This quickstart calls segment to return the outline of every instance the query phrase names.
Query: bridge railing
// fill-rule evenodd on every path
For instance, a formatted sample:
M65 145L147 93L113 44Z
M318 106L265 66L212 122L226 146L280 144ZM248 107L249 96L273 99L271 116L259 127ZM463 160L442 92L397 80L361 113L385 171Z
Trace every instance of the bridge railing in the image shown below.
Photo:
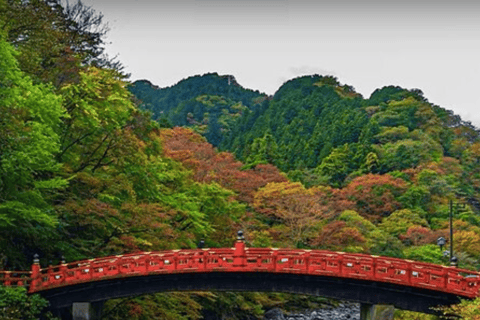
M435 290L472 298L479 295L480 283L480 274L472 271L402 259L322 250L307 250L260 248L246 248L244 242L238 241L233 248L223 248L176 250L157 252L147 252L121 255L62 264L41 269L38 263L33 265L31 272L0 272L0 283L7 285L29 285L29 291L34 292L62 286L78 284L85 282L98 281L120 277L143 276L158 274L208 272L263 272L301 274L375 281Z
M480 274L473 271L395 258L383 257L318 250L296 250L280 249L276 250L270 249L246 248L246 269L253 271L263 271L285 273L295 273L361 279L392 283L448 292L472 298L478 296L480 287Z
M0 284L6 286L18 286L29 287L31 283L32 279L31 275L31 271L0 271Z

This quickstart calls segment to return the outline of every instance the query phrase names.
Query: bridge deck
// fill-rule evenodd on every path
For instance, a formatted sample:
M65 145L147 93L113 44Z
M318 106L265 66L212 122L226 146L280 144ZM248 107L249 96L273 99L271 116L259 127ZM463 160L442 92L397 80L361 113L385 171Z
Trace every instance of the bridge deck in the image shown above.
M234 248L218 248L148 252L144 252L91 259L42 268L37 262L33 264L31 271L14 272L0 271L0 283L7 285L27 285L30 293L44 293L57 291L61 288L74 287L79 285L113 281L131 278L136 280L144 278L155 279L163 275L177 275L177 284L180 275L203 275L196 279L209 278L208 274L222 274L223 278L228 279L227 274L249 274L252 279L265 279L269 277L281 276L284 282L289 277L302 276L311 279L344 279L354 284L361 283L382 284L383 287L389 286L390 290L396 286L404 291L409 288L431 292L436 292L440 295L473 298L479 295L480 274L473 271L395 258L319 250L277 249L267 248L246 248L244 241L237 241ZM230 289L236 289L233 284ZM285 286L284 291L289 291Z

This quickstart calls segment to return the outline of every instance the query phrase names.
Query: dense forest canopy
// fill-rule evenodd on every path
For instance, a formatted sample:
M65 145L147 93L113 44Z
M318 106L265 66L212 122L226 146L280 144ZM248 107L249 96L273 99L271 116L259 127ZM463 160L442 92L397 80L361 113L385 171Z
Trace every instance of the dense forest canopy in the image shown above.
M355 92L354 88L329 75L304 76L287 81L272 97L240 86L232 75L209 74L193 76L165 89L144 80L129 83L120 63L105 55L104 38L107 29L100 14L80 3L64 5L60 0L0 0L0 268L7 270L28 270L35 254L39 254L42 265L131 252L195 247L202 238L208 247L231 246L236 230L244 229L249 246L329 249L391 256L444 264L449 263L435 243L438 236L448 238L449 201L456 203L454 223L455 253L462 268L478 269L480 265L480 145L479 130L450 111L430 103L420 90L389 86L375 90L368 99ZM273 293L170 293L106 302L104 319L259 319L267 309L277 306L285 309L322 307L326 299ZM21 289L0 288L0 312L8 312L15 319L35 319L46 303L37 296L27 297Z

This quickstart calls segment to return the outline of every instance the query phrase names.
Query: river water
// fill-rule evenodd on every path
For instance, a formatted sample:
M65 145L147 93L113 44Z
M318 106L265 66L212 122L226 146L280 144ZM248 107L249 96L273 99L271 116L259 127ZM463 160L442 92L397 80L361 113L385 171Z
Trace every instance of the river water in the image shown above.
M264 320L360 320L360 303L344 302L340 302L337 307L332 307L323 309L315 310L308 310L303 312L292 314L285 314L279 309L273 309L266 312L264 316Z

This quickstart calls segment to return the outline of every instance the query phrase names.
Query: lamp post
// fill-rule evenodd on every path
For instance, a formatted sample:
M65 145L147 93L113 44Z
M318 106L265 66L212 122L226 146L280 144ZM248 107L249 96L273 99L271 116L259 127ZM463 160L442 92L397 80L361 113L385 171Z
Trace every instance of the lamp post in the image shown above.
M458 261L457 257L454 256L453 251L453 211L459 211L460 208L465 209L466 206L465 203L461 203L461 208L459 203L455 203L455 207L454 208L453 200L451 198L449 201L449 216L450 236L450 265L455 267L458 265Z
M449 202L449 216L450 236L450 265L453 266L457 266L457 259L453 254L453 202L451 199Z
M446 243L446 239L443 237L439 237L437 240L437 244L440 248L441 252L443 249L443 247Z
M447 257L449 256L449 252L448 250L444 251L443 252L443 248L446 244L446 239L443 237L439 237L437 240L437 244L440 248L441 251L443 255L443 257Z

